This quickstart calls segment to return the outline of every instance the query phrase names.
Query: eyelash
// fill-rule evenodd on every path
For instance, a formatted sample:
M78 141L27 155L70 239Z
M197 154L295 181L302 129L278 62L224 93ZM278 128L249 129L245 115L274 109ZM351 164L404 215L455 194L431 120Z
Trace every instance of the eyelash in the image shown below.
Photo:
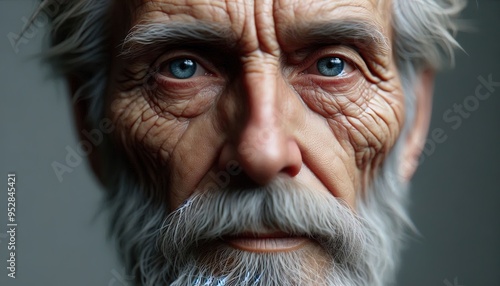
M312 53L306 56L297 66L297 70L299 70L299 75L309 75L306 71L318 63L319 60L330 57L334 58L338 58L344 61L345 64L351 66L352 70L357 70L358 66L356 63L357 60L355 56L350 54L354 52L349 50L351 48L342 48L333 52L331 48L323 48ZM342 77L350 74L348 73L337 76Z
M298 61L298 64L294 65L298 75L307 75L328 78L327 76L315 74L307 71L315 67L320 59L328 57L334 57L339 58L344 61L345 65L344 69L350 67L351 71L347 72L342 72L342 74L330 78L340 78L348 76L353 71L358 69L358 65L356 63L358 55L352 48L342 46L333 48L334 47L324 47L314 51ZM199 67L203 68L206 72L205 76L218 76L219 73L214 72L215 68L210 62L192 51L176 51L174 52L162 55L156 60L152 70L153 70L154 78L162 82L167 83L167 81L187 81L192 78L184 79L180 79L162 74L161 72L164 67L173 61L180 58L189 58L196 62Z
M186 58L191 59L196 62L198 66L200 66L204 69L211 75L218 75L214 71L215 69L210 62L197 54L189 51L176 51L171 53L165 54L161 56L156 60L153 66L153 70L157 73L161 73L159 72L168 64L178 59Z

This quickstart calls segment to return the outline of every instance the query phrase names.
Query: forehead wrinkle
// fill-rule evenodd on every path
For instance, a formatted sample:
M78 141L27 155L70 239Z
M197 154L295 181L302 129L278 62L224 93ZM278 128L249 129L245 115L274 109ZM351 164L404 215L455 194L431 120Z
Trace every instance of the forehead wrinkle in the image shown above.
M359 52L363 58L368 60L371 65L385 69L389 67L392 56L391 52L392 48L391 21L392 11L388 1L384 0L367 0L305 1L279 0L275 6L277 36L279 44L285 53L292 53L303 48L311 48L322 46L346 44ZM337 27L341 31L336 31Z
M283 28L280 34L280 40L283 46L287 46L288 51L308 46L330 44L346 44L351 45L360 50L373 52L381 56L387 56L390 51L390 45L388 39L384 35L380 28L374 24L360 19L352 19L348 20L338 20L314 22L316 21L298 23Z
M147 0L149 1L142 0L138 6L134 14L135 23L145 22L154 20L158 21L175 20L183 20L187 21L198 20L209 22L228 22L230 19L227 8L226 1L192 0L178 1L156 0Z
M385 0L382 2L375 2L375 0L338 0L334 1L328 0L313 0L305 1L285 0L275 1L275 13L278 15L277 20L278 29L291 23L298 23L315 21L318 22L324 22L342 19L346 20L353 19L359 19L364 21L368 21L381 28L384 32L390 23L386 11L391 11L389 5L379 5L388 2Z
M132 26L148 22L161 22L165 23L170 21L185 22L193 22L200 21L208 23L217 23L228 26L233 30L233 34L237 36L235 40L235 46L239 46L243 53L255 50L259 47L255 25L254 12L254 1L239 1L225 0L221 1L203 0L167 1L169 0L140 0L140 6L135 13L135 20Z
M277 39L276 30L274 9L275 1L271 0L255 0L254 5L254 9L255 25L257 33L257 39L259 43L259 50L277 57L279 56L279 47Z
M141 0L138 24L150 21L167 22L171 21L184 22L196 22L200 21L210 23L227 24L233 31L235 46L239 47L241 54L247 54L254 51L264 52L278 56L280 51L289 48L290 43L284 40L283 34L290 34L290 30L294 30L298 36L299 26L305 27L308 22L312 20L319 22L329 19L338 20L342 18L348 20L354 17L360 17L359 22L365 21L378 27L372 38L366 37L366 43L375 43L378 49L383 55L386 51L387 41L384 42L385 29L380 21L380 13L370 13L373 9L378 10L382 6L387 7L388 0L353 0L327 1L323 3L319 1L289 1L283 0L279 1L267 0L243 1L239 2L227 0L223 1L193 0L178 1L154 0L147 1ZM312 34L302 33L306 37L312 38ZM318 31L310 30L318 35ZM288 28L293 24L295 28Z

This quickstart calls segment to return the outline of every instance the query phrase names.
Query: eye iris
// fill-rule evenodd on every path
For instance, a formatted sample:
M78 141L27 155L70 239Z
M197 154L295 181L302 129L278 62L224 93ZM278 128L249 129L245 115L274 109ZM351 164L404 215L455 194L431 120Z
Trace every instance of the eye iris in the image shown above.
M321 74L325 76L336 76L340 74L341 74L344 69L344 62L342 59L335 57L326 57L328 58L323 58L318 61L317 64L317 68L320 73Z
M177 78L182 79L184 79L192 77L195 73L197 68L197 64L193 60L185 58L181 58L183 59L179 59L173 60L170 64L170 70L171 74Z

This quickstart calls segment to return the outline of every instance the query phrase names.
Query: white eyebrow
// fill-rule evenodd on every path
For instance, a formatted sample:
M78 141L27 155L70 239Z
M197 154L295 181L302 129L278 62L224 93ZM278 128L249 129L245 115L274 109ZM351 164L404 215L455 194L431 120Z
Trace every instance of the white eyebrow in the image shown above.
M371 56L376 55L387 55L391 50L389 41L377 26L364 20L356 19L350 20L337 20L316 22L302 23L298 25L292 25L286 28L283 35L284 42L294 46L311 46L325 44L333 44L331 43L350 45L359 50Z
M122 42L119 56L125 58L133 58L138 57L158 51L163 51L171 47L188 46L211 46L225 48L230 48L236 45L236 40L232 31L228 28L218 24L203 22L193 22L189 23L183 22L169 22L167 23L153 23L136 25L129 33Z

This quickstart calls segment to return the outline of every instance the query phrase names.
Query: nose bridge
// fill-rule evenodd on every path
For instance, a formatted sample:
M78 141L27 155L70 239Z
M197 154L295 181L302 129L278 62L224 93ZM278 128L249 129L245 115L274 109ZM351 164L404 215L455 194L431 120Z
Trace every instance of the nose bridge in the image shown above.
M241 85L239 91L235 96L244 97L246 105L245 113L236 115L232 124L239 127L232 136L234 138L225 144L233 146L225 146L221 155L221 165L229 160L236 159L246 174L254 181L260 184L265 184L281 173L285 173L294 176L299 172L302 160L299 149L293 137L290 125L290 111L285 108L290 95L287 91L285 82L277 64L270 60L262 57L255 57L242 64Z
M270 132L279 132L285 122L282 108L283 104L286 100L282 91L278 86L281 79L278 71L275 65L261 61L256 61L246 65L244 68L243 80L244 84L244 93L248 105L247 116L247 123L245 127L248 131L266 130Z

